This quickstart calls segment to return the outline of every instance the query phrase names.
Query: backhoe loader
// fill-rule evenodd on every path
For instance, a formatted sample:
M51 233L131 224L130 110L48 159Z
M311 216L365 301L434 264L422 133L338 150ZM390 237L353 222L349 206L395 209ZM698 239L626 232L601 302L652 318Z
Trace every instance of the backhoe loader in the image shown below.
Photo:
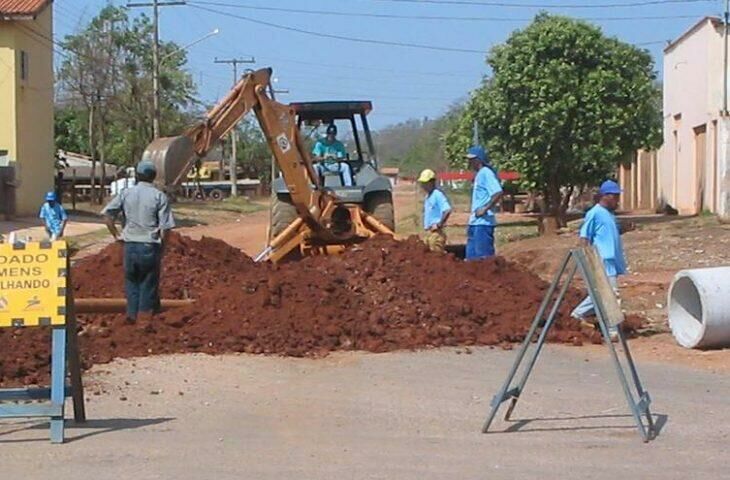
M158 187L169 194L173 193L189 172L244 115L253 110L278 166L288 195L287 200L296 209L296 216L287 226L276 233L265 250L255 260L277 262L295 255L312 255L336 253L351 245L362 241L378 233L393 235L392 225L386 225L372 214L365 211L362 196L353 201L339 196L335 190L326 186L315 170L312 160L300 134L296 110L293 106L281 104L270 98L269 93L272 70L268 68L246 74L234 87L229 94L208 113L204 120L190 128L182 136L158 138L149 145L142 158L154 162L158 172L156 183Z

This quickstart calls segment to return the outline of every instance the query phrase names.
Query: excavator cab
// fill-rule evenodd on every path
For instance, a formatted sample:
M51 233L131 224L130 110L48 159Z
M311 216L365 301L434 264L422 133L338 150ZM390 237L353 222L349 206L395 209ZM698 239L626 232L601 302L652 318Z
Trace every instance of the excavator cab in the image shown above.
M332 159L337 168L314 168L319 173L321 185L335 194L339 204L357 205L391 230L395 227L392 193L392 185L388 178L379 174L377 156L367 117L372 110L372 103L368 101L322 101L318 102L298 102L289 104L296 116L296 121L301 137L310 152L319 138L323 136L328 126L335 125L338 131L337 139L345 145L347 152L344 158ZM273 238L283 231L297 216L297 211L293 204L284 179L280 176L273 181L273 202L272 221L270 233ZM347 175L351 175L351 182L348 181Z

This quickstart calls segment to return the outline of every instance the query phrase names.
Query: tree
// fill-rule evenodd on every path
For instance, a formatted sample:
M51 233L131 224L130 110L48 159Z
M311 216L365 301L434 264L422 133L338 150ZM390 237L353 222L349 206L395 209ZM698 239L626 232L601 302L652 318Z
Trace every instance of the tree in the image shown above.
M271 169L271 153L263 133L259 127L255 118L250 115L239 122L235 128L237 129L237 164L242 166L244 175L250 178L258 178L263 184L268 185L271 179L270 171Z
M457 120L463 109L463 105L453 105L444 116L434 119L423 118L423 120L411 119L385 128L375 133L375 141L377 145L379 158L383 166L399 167L402 173L415 176L424 168L439 169L449 166L444 153L442 138L450 129Z
M64 97L64 106L57 108L57 142L78 148L80 153L87 153L92 159L92 200L95 196L96 160L100 161L103 180L107 161L119 166L136 163L152 137L152 55L150 45L152 41L152 25L148 17L142 15L130 21L126 8L107 5L84 27L74 34L65 37L61 44L67 53L59 68L60 95ZM191 116L188 110L194 102L195 87L189 74L183 70L186 60L185 52L175 44L162 42L161 48L162 62L160 72L162 124L167 134L179 134L184 126L190 122ZM62 137L71 126L75 127L84 121L87 127L85 137L71 142Z
M568 198L574 188L595 184L612 175L620 161L637 149L656 147L660 141L661 115L658 108L659 91L656 86L653 60L647 51L604 35L599 28L580 20L540 13L526 29L516 32L503 44L490 51L487 61L493 73L473 94L465 112L445 138L448 153L454 159L463 154L471 135L471 124L475 120L495 163L502 168L519 171L523 179L523 186L542 194L548 208L562 227Z
M79 109L71 106L64 106L66 107L56 108L54 113L55 127L55 145L57 149L74 152L88 152L89 149L87 141L88 137L87 124L88 123L83 112Z

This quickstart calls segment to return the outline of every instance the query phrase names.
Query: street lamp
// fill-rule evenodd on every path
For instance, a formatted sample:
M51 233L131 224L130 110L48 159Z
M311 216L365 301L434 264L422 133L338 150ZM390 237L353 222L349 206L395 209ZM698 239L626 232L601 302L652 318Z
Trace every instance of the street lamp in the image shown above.
M197 44L207 39L220 33L220 30L217 28L212 31L196 40L188 44L178 48L168 53L160 58L160 62L161 62L174 55L182 51L186 50L192 46Z

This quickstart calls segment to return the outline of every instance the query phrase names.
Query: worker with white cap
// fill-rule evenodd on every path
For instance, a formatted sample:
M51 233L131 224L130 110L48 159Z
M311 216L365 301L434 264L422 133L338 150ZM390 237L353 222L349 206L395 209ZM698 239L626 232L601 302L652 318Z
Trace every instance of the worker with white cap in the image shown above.
M445 233L444 228L452 210L452 208L446 196L441 190L436 187L436 173L430 169L424 169L420 175L418 181L426 194L424 202L423 221L423 226L426 233L424 237L424 242L431 251L444 252L447 238Z
M476 172L474 180L469 221L467 231L466 261L477 260L490 257L495 254L494 241L494 231L496 224L496 219L493 209L502 196L502 188L496 173L489 163L489 158L485 149L480 146L473 146L468 149L466 157L468 159L470 168Z
M619 204L621 192L620 186L614 181L608 180L601 184L599 191L600 198L597 204L587 211L579 233L581 247L593 245L601 258L610 283L616 293L618 293L618 276L626 273L626 261L624 255L621 234L634 228L629 223L622 233L614 214ZM572 311L571 316L586 326L595 328L595 323L587 321L586 318L595 314L593 301L589 295ZM613 339L616 335L615 326L609 331Z
M166 231L172 229L175 225L167 195L152 185L157 173L156 168L152 162L143 160L137 166L137 184L130 188L123 190L111 200L102 212L106 217L107 227L116 240L124 241L124 254L125 288L127 300L127 320L134 323L138 316L143 317L142 327L148 330L152 330L151 317L160 310L159 284L163 243ZM113 221L121 214L123 219L123 231L120 235Z

